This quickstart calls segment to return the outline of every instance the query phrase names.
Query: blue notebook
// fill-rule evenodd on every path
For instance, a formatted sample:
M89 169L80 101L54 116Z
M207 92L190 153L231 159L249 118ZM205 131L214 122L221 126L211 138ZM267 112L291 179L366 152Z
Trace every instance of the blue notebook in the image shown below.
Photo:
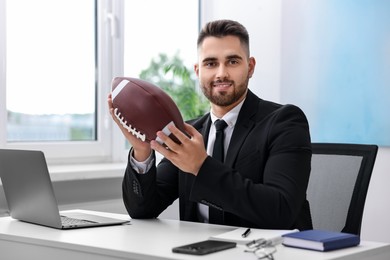
M298 232L290 233L283 235L283 240L282 244L286 246L313 250L320 251L329 251L349 247L355 246L360 244L360 237L357 235L346 233L340 232L336 232L321 230L307 230Z

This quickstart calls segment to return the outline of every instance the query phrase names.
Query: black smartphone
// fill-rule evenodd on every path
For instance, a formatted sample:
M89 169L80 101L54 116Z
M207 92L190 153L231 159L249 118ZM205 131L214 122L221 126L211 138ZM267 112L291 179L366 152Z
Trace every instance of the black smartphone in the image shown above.
M172 248L172 251L176 253L180 253L196 255L203 255L215 252L221 251L227 249L236 247L236 243L232 242L222 241L210 240L207 240L203 241Z

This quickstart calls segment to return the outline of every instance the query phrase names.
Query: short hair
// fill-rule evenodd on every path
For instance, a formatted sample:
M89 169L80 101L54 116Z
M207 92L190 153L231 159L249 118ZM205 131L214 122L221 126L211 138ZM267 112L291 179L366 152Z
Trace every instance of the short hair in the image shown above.
M210 37L216 37L221 38L227 36L234 36L238 37L241 43L247 51L248 57L250 53L249 46L249 36L248 32L244 26L237 21L229 20L223 19L225 20L217 20L209 22L203 27L198 36L197 45L198 49L203 42L205 38Z

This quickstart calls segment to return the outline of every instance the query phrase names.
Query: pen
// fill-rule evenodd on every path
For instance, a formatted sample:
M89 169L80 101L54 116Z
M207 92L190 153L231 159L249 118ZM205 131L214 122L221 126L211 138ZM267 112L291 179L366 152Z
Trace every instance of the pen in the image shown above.
M250 228L247 228L243 234L241 235L244 239L245 238L250 234L251 230Z

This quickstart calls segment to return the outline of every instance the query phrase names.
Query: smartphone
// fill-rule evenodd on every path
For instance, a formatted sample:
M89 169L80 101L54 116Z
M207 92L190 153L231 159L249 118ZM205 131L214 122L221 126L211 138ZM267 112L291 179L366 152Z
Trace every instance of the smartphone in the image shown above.
M172 248L172 251L176 253L180 253L196 255L203 255L228 249L236 247L236 243L234 242L221 241L211 240L207 240L203 241Z

